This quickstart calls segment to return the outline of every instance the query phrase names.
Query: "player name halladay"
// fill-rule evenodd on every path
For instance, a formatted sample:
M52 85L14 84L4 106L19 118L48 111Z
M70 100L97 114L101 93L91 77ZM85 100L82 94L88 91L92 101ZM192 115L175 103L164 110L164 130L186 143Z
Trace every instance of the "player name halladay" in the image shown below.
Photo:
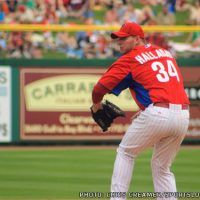
M153 51L141 53L140 55L135 56L135 59L141 64L143 64L148 61L156 59L163 57L173 58L170 52L166 50L160 49L156 49L156 50L152 52Z

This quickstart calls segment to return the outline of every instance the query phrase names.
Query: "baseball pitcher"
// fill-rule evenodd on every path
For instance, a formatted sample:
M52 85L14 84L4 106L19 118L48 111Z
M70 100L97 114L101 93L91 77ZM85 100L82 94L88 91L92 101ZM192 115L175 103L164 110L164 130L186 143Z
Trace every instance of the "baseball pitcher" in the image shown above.
M157 200L163 199L171 200L175 200L177 197L165 197L166 192L176 192L176 184L174 174L170 171L170 167L185 136L188 128L189 120L189 101L184 89L181 73L175 60L168 50L146 43L143 30L138 24L131 22L126 22L119 31L111 33L111 38L118 43L120 50L123 55L115 62L110 67L99 80L93 88L92 97L93 104L91 108L94 119L100 125L105 132L110 125L114 118L120 116L125 116L118 107L107 111L105 104L102 100L106 93L112 93L117 96L125 89L129 88L131 95L141 110L133 120L122 139L118 148L112 176L111 191L112 192L111 199L125 199L125 196L117 196L116 193L127 193L131 180L134 167L134 161L139 154L149 147L153 147L153 153L151 162L153 182L155 191L158 195Z

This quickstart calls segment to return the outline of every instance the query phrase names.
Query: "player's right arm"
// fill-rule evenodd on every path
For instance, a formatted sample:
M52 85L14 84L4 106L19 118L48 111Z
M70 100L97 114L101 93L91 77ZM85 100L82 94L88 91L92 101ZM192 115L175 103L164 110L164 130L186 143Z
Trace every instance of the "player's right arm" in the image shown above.
M126 79L126 77L130 72L129 64L125 65L125 60L121 59L119 59L113 64L111 66L106 72L100 79L94 87L92 93L92 102L93 100L92 110L95 112L101 108L102 108L102 104L101 102L105 94L110 93L112 93L116 95L119 95L121 91L127 88L128 87Z
M105 88L111 93L117 96L125 89L129 87L129 83L127 80L130 75L131 77L131 69L129 59L126 57L122 57L119 59L114 63L111 66L106 72L100 79L97 84L98 84L104 87Z
M93 112L95 112L102 108L102 104L101 102L105 94L109 93L109 90L107 89L103 86L101 84L97 83L94 87L92 93L92 101L93 103L92 108Z

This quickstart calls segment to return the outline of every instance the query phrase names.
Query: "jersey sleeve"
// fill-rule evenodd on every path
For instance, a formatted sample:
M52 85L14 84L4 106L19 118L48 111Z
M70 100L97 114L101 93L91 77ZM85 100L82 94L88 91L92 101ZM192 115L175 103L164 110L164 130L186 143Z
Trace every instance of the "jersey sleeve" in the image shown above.
M131 72L130 63L129 63L127 58L120 57L122 58L118 59L115 63L114 62L111 66L100 79L98 83L99 83L109 90L110 92L111 93L117 96L125 89L129 87L129 85L131 78Z
M103 97L106 93L109 93L109 90L102 86L101 84L97 83L94 87L92 93L92 100L94 104L95 102L95 104L100 102L102 101Z

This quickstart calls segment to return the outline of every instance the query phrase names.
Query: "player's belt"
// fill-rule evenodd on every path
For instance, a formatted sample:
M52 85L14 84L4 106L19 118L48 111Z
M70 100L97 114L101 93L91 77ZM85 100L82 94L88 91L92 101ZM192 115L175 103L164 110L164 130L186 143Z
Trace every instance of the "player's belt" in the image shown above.
M159 107L170 108L170 104L168 103L162 103L158 102L160 103L155 103L152 105ZM189 109L189 105L187 104L181 104L182 110L188 110Z

